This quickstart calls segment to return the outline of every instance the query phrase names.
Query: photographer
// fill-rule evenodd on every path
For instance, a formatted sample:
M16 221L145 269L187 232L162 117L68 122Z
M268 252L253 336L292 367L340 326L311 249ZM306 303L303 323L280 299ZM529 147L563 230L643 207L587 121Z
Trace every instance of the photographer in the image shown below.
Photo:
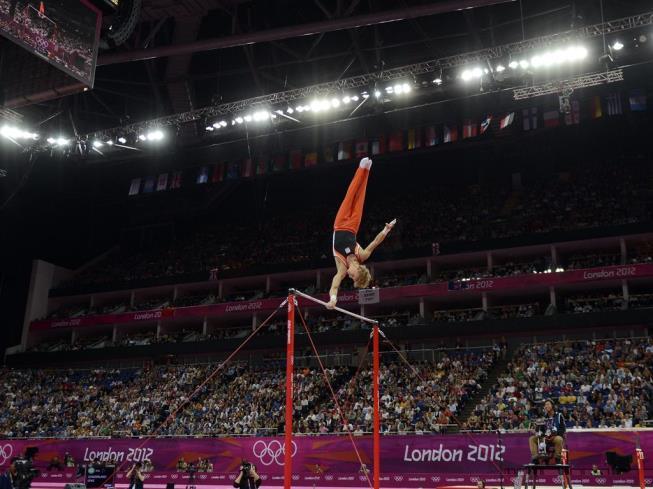
M126 476L129 480L129 489L143 489L143 482L145 478L141 470L142 469L142 465L139 461L132 466L132 468L127 472Z
M237 478L235 479L233 484L234 488L245 489L254 489L258 488L261 484L261 477L257 474L255 466L247 461L243 460L240 468L240 472Z
M547 399L544 404L544 412L545 416L543 425L536 427L536 433L528 439L532 458L532 463L537 464L542 456L539 449L540 437L544 436L544 443L553 445L556 464L561 464L562 451L566 429L564 419L561 413L556 412L553 400Z
M13 459L11 463L8 468L8 469L4 474L0 475L0 489L15 489L15 483L17 474L17 470Z

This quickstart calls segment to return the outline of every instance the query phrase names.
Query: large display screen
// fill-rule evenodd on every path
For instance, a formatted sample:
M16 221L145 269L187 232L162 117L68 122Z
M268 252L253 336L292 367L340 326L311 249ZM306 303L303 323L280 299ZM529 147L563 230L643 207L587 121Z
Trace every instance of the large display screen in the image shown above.
M4 36L77 79L89 87L93 87L102 15L100 11L85 0L0 0L0 34Z

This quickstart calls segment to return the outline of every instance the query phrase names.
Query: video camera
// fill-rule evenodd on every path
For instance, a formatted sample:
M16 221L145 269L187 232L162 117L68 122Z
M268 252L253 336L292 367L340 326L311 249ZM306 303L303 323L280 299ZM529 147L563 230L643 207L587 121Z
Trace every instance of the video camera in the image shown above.
M32 480L40 474L40 471L33 466L33 459L38 451L38 447L27 447L23 456L14 459L13 463L16 470L16 473L14 477L14 483L15 489L29 489L31 485Z

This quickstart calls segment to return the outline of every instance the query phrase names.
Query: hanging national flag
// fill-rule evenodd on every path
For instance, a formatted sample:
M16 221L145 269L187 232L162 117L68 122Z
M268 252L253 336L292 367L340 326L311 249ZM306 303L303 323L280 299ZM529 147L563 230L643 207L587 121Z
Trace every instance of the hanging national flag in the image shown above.
M368 155L368 142L365 138L365 140L357 140L355 144L355 156L357 160L362 158Z
M403 136L403 131L395 131L389 135L388 150L390 152L397 152L404 151Z
M169 174L165 173L159 175L157 180L156 191L165 191L167 188L168 179L168 175Z
M623 110L622 105L620 93L616 92L618 93L613 93L609 95L606 99L607 103L607 114L610 116L620 115L623 114Z
M580 105L578 100L572 100L570 104L571 108L570 112L564 115L565 125L576 125L580 123Z
M425 131L425 147L432 147L440 144L439 132L435 126L428 126Z
M143 193L150 193L154 191L155 185L155 177L151 176L146 178L143 187Z
M177 189L181 188L182 184L182 173L181 171L177 171L173 173L170 185L170 189Z
M287 170L288 166L287 155L285 154L279 154L281 155L276 155L273 159L273 171L277 172Z
M503 117L500 121L500 129L504 129L512 124L514 120L514 112L512 112Z
M443 125L443 143L452 143L458 141L458 129L456 125Z
M238 162L229 162L231 163L227 163L227 173L226 178L229 179L236 179L240 177L240 172L239 174L240 167L240 163Z
M420 128L408 129L407 140L407 150L413 150L418 149L422 147L422 129Z
M316 152L310 152L305 155L304 160L304 166L307 167L317 166L318 157L318 153Z
M560 116L558 110L552 110L543 113L543 117L544 127L549 128L558 127L560 123Z
M352 158L352 141L347 141L345 142L340 142L338 145L338 160L340 161L344 160L348 160Z
M197 184L203 184L208 182L208 178L209 172L208 166L204 166L199 169L196 181Z
M334 161L334 149L333 145L329 144L327 144L323 149L324 162L325 162L329 163Z
M252 160L248 158L241 161L241 175L246 178L252 177L253 175L253 167Z
M603 114L602 107L601 97L599 96L594 96L592 102L592 114L594 119L601 118Z
M629 98L630 110L633 112L639 112L647 110L647 97L644 91L640 89L636 89L631 91Z
M45 13L45 8L44 3L45 2L41 1L39 7L39 13L42 15L46 14Z
M534 107L529 109L522 109L523 129L524 131L535 130L538 126L538 107Z
M301 150L292 150L290 153L290 165L293 170L301 169L303 160L303 155Z
M265 155L259 155L256 159L256 173L257 175L261 175L267 173L268 169L268 157Z
M218 183L223 181L224 177L224 170L225 164L223 163L218 163L213 166L213 169L211 177L211 182L214 183ZM198 183L200 183L199 180Z
M133 196L138 194L140 190L141 178L135 178L131 180L131 182L128 195Z
M380 136L373 139L371 143L371 151L372 155L384 154L386 150L386 141L385 136Z
M478 126L476 122L468 119L464 121L463 132L463 139L465 139L475 137L478 135Z
M488 115L481 123L480 128L480 134L484 134L490 127L493 117L492 115Z

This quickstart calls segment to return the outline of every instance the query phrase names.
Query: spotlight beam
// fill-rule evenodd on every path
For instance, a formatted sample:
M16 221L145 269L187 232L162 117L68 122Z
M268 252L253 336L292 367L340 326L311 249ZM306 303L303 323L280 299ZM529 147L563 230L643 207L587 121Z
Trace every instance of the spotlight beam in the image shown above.
M124 145L117 143L115 143L114 146L117 147L131 150L138 151L143 151L140 149L135 147Z
M352 117L358 110L361 107L369 100L369 96L368 98L363 97L361 102L355 107L349 115L348 117Z
M286 114L282 112L276 112L276 114L288 119L297 123L301 123L301 121Z

